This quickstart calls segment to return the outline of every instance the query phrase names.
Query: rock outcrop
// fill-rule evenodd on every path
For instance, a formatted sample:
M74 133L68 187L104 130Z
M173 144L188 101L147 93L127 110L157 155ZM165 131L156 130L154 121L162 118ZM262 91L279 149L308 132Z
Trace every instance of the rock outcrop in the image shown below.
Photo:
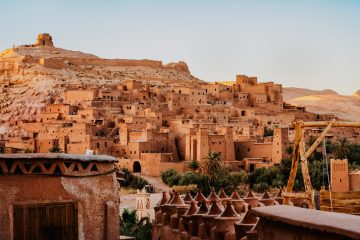
M336 92L332 90L328 90L319 91L300 88L295 88L283 88L283 92L284 100L288 103L295 105L301 106L305 106L308 111L321 114L333 114L339 117L347 120L356 121L360 121L360 102L359 95L360 91L358 91L352 95L347 96L345 95L341 95Z
M202 81L192 76L185 62L164 64L160 61L152 60L103 59L91 54L57 48L53 46L52 37L48 34L39 34L35 45L25 45L12 48L0 52L0 126L19 119L30 120L34 119L46 103L50 103L60 98L65 88L73 87L80 87L86 85L97 85L116 84L126 80L133 80L148 81L162 85L166 85L179 83L191 86L195 84L200 84Z

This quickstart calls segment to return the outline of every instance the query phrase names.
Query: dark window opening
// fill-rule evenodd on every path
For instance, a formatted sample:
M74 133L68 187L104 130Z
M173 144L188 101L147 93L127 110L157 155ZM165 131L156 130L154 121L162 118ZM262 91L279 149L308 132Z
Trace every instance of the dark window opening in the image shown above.
M141 173L141 166L139 162L140 161L135 161L133 164L133 172L136 173Z

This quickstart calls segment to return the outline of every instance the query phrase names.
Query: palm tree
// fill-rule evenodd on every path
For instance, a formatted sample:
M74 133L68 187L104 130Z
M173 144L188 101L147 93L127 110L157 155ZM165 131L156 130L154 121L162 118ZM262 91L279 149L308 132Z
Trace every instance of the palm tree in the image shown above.
M347 158L348 154L350 153L350 149L351 141L345 137L340 139L334 144L334 148L333 150L335 154L336 158L340 159L344 159Z
M188 163L188 168L192 170L194 174L200 167L200 164L197 160L193 160Z
M121 234L127 236L134 237L139 240L144 240L151 239L151 233L152 225L150 221L149 217L144 217L139 220L137 219L136 210L137 209L131 210L125 208L121 216L120 217L120 230Z
M221 156L221 152L209 152L207 156L203 159L205 159L204 165L205 165L206 172L209 177L211 185L214 186L214 184L218 179L222 169Z
M134 236L135 231L137 222L136 209L132 210L125 208L120 218L120 231L122 235L129 236Z

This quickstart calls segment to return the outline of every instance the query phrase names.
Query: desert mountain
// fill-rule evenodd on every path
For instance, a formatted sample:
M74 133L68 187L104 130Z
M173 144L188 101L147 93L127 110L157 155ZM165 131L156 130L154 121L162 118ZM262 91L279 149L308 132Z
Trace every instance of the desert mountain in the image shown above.
M352 96L357 97L359 98L360 96L360 89L358 90L352 94Z
M283 96L285 101L291 104L301 106L305 106L308 111L318 113L328 113L333 114L347 120L356 121L360 121L360 90L349 96L339 94L332 90L327 90L319 91L300 88L288 87L290 88L283 88Z
M179 83L192 85L203 82L192 76L187 65L183 62L164 64L160 61L150 60L103 59L93 55L75 51L71 51L55 47L53 45L51 36L47 34L40 34L35 44L19 46L0 52L0 125L12 121L19 119L34 119L44 105L56 101L66 88L72 87L76 88L86 85L99 85L116 84L125 80L138 80L167 85Z

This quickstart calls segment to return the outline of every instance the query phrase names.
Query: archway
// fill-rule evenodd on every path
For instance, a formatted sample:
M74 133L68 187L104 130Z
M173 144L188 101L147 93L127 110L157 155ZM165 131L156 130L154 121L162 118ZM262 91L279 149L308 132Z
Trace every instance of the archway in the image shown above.
M133 173L141 173L141 165L139 161L135 161L133 164Z

